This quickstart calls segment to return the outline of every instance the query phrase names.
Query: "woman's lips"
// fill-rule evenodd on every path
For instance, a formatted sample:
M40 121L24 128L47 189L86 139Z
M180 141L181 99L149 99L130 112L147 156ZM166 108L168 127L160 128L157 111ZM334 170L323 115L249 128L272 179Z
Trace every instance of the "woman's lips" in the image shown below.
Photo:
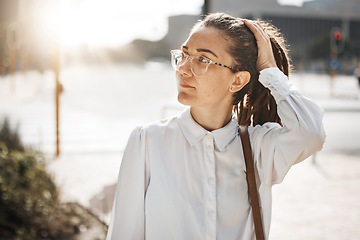
M194 88L194 87L183 81L180 81L179 83L180 87L185 88Z

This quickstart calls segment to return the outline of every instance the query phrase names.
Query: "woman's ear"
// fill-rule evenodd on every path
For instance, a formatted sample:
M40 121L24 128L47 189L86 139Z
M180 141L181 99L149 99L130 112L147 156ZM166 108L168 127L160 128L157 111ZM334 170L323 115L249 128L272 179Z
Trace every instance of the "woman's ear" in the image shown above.
M237 92L241 90L250 80L251 76L249 72L247 71L239 71L234 74L234 80L231 84L230 88L230 92Z

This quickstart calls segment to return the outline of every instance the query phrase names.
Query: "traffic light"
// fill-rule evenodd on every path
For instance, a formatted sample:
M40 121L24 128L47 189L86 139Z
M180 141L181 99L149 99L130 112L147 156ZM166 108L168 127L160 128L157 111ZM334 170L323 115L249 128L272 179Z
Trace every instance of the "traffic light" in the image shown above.
M344 37L342 29L336 27L332 29L330 35L330 44L331 48L334 52L339 53L343 51L344 47Z
M337 29L334 33L334 36L333 36L335 40L336 46L339 46L343 37L342 32L338 30Z

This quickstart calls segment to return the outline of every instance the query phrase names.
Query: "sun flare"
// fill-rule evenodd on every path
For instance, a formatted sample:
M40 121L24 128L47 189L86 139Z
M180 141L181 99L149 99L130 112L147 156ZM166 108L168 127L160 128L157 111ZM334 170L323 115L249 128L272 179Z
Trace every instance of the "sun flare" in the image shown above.
M155 18L151 18L152 22L143 21L141 24L143 28L139 31L138 25L141 17L134 18L131 14L131 9L133 9L131 5L127 5L120 1L108 1L88 0L86 1L59 1L41 5L39 9L39 24L40 28L44 34L51 35L59 40L63 46L75 46L81 44L85 44L99 46L110 46L123 44L132 40L137 33L140 37L140 33L151 38L151 32L149 32L149 29L153 31L152 34L160 36L166 34L167 26L161 17Z
M198 14L203 0L186 0L180 1L158 0L151 1L143 0L133 1L111 0L57 0L49 1L39 0L36 12L39 30L43 36L48 35L59 40L62 46L76 46L81 44L85 44L93 46L117 46L125 44L136 38L144 38L150 40L160 40L168 31L167 21L168 15L188 13Z

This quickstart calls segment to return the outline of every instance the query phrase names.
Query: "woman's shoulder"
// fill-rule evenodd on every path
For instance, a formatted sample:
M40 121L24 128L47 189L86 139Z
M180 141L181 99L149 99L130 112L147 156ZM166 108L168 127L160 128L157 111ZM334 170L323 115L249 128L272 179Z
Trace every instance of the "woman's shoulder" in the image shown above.
M134 131L133 129L133 135L135 131L135 134L145 136L156 136L161 135L165 133L169 133L172 129L177 129L178 125L177 120L178 116L173 116L168 118L159 120L151 123L140 126L135 127Z

